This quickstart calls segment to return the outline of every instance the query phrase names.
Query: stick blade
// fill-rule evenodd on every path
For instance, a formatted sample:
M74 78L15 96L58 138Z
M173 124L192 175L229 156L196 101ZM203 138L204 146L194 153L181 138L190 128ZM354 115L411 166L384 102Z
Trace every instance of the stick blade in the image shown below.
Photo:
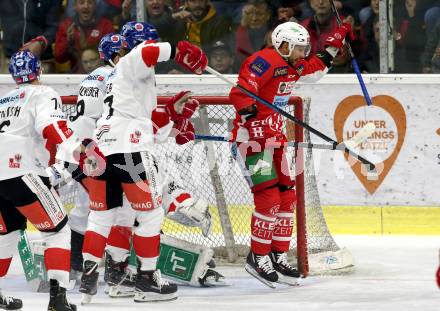
M348 148L352 149L356 147L360 144L366 141L371 134L376 130L376 126L372 123L367 123L354 137L344 143Z

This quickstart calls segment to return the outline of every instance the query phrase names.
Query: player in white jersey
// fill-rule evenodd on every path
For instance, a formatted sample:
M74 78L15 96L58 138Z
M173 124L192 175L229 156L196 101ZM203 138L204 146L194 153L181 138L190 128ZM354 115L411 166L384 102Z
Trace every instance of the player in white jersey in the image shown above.
M131 194L132 206L137 212L137 220L140 225L134 234L134 245L141 249L140 262L149 269L141 275L148 276L153 285L159 285L160 290L148 291L146 298L145 290L139 288L143 282L137 282L137 289L139 294L134 299L138 301L163 300L174 299L176 287L162 282L159 273L155 268L155 261L157 260L158 250L154 245L159 242L159 231L164 212L161 208L157 209L152 208L152 203L148 192L140 189L136 195L136 176L132 176L127 172L122 170L113 176L114 172L108 170L99 181L88 181L90 187L91 211L88 227L85 237L83 250L84 264L84 271L80 291L87 294L96 294L97 265L102 256L106 240L116 212L115 208L121 205L122 189L130 200ZM168 212L170 204L175 203L179 205L174 214L181 214L185 211L195 219L200 218L200 208L207 212L207 203L203 206L197 205L198 202L180 196L182 191L177 187L171 191L162 191L170 185L165 182L161 185L156 185L159 192L166 192L171 199L168 203L165 193L163 203L155 206L164 207ZM174 127L184 131L175 139L183 139L187 134L184 130L188 128L189 122L176 122L164 129L159 129L159 132L169 132ZM143 34L142 41L146 39L157 39L153 37L145 38L145 34L150 35L151 31L150 25L141 23L134 23L133 28L138 27L138 34ZM107 132L112 128L105 126L98 129L97 136L101 142L107 141ZM108 93L112 92L112 81L118 77L117 73L119 64L123 61L125 57L116 65L115 74L110 77L107 84ZM105 189L102 197L102 181L106 182L115 191L109 192ZM126 163L123 155L115 155L116 162L123 165ZM145 254L145 247L151 241L153 255ZM147 117L136 120L152 126L151 115L149 120ZM138 234L150 234L148 230L157 232L152 236L143 236ZM146 218L153 216L152 222L148 223ZM133 41L129 41L129 47L135 47ZM140 154L135 154L136 159L139 164ZM153 172L155 180L157 182L157 172ZM136 243L136 238L146 245ZM123 123L131 123L130 119L126 119ZM103 101L109 103L109 96ZM151 126L152 134L155 132L155 128ZM131 92L128 87L124 92ZM200 227L203 224L195 222ZM141 183L145 183L146 176ZM141 266L139 271L144 272ZM98 202L97 197L103 202ZM178 202L179 199L186 202ZM143 131L139 130L140 136ZM133 137L133 142L137 139Z
M87 76L81 83L79 87L76 108L74 113L69 116L69 125L81 140L92 137L96 126L96 122L102 114L106 83L113 70L114 66L125 53L127 48L127 44L124 37L118 34L111 33L104 36L101 40L98 48L100 57L104 61L104 65L96 69ZM82 250L84 235L87 225L90 210L89 207L89 196L86 189L87 185L86 176L82 175L75 178L82 186L77 187L78 193L75 197L74 207L69 214L69 224L71 228L72 252L72 272L73 276L77 275L82 269L83 262L82 257Z
M107 84L107 95L104 100L104 112L97 124L96 136L111 162L102 176L93 179L90 183L97 191L90 193L91 206L107 211L120 205L123 192L137 213L138 227L134 230L133 245L140 263L136 283L135 301L150 301L177 299L177 286L161 279L160 271L156 269L160 240L160 227L164 216L160 186L156 168L157 164L150 151L154 148L154 133L151 118L152 112L156 107L156 99L154 65L159 61L166 61L172 58L194 72L201 73L207 64L206 55L197 47L187 42L179 42L177 48L168 43L138 42L136 38L129 38L125 36L130 48L134 48L115 66L115 74ZM124 27L134 27L140 33L151 26L145 23L135 23Z
M46 246L44 257L50 283L50 297L48 311L69 311L76 310L76 306L68 302L66 296L66 287L69 283L70 259L70 236L66 213L57 194L52 187L45 169L55 158L72 163L78 163L78 158L74 156L74 152L80 153L83 147L78 139L68 127L61 106L61 100L58 94L51 88L40 84L39 79L41 68L40 61L28 50L16 52L10 59L9 71L19 87L0 98L0 145L3 149L0 153L0 201L8 203L0 206L0 279L6 275L20 235L19 230L25 228L27 218L41 233ZM17 299L1 299L2 305L9 310L21 308L21 301Z

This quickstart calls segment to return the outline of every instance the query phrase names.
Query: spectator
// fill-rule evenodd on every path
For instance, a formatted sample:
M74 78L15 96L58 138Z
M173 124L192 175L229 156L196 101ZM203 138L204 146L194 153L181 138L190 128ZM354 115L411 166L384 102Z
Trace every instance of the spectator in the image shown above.
M218 40L229 42L232 29L232 22L230 18L226 16L219 16L213 6L210 5L208 0L185 0L185 5L183 9L173 16L181 20L179 21L186 24L185 31L176 37L180 40L186 40L205 49ZM179 33L180 27L176 26Z
M3 43L4 55L7 59L27 42L34 38L38 37L42 40L33 41L27 48L39 55L45 72L52 72L54 68L53 52L51 46L54 42L59 20L59 11L60 9L59 0L42 0L38 1L0 1L0 18L1 28L3 32Z
M437 20L440 19L440 0L437 0L433 2L429 8L427 8L424 18L426 26L426 28L428 33L433 30Z
M226 16L230 17L233 21L234 24L238 24L240 23L241 15L242 8L246 2L245 0L220 0L222 1L215 0L211 0L211 3L214 7L218 14L222 16Z
M422 73L440 73L440 19L438 19L435 25L433 30L428 34L426 43L424 51L421 58L422 66Z
M119 14L120 14L121 8L121 2L124 0L96 0L96 16L99 17L103 17L103 16L110 19ZM74 0L67 0L67 3L65 11L65 15L72 18L76 15Z
M84 73L88 74L99 67L102 66L102 62L96 49L88 48L84 50L83 50L81 54L82 73Z
M231 74L235 72L234 63L234 56L229 46L225 43L221 41L216 41L211 47L208 51L209 63L212 68L223 74Z
M300 15L301 11L300 5L299 5L301 1L299 0L283 0L285 1L280 1L280 5L276 5L276 20L279 22L297 21L297 17Z
M370 6L365 7L359 11L359 18L362 25L366 24L369 20L371 25L375 17L379 15L379 0L371 0L370 2Z
M331 6L329 0L309 0L311 8L313 9L314 15L308 18L301 23L308 31L310 35L311 45L311 50L310 54L316 54L317 51L324 50L325 48L324 46L326 38L333 34L337 27L337 22L335 17L332 12Z
M271 12L267 3L262 0L248 0L247 4L243 7L241 23L236 32L236 38L235 42L237 59L239 63L243 62L248 57L261 48L265 43L265 34L268 32L269 28L268 24L271 16Z
M368 73L380 73L380 55L379 51L380 39L380 34L379 19L377 15L376 18L372 21L372 25L373 29L369 33L373 34L366 37L368 48L360 57L361 68L363 72Z
M156 27L161 40L162 41L177 44L178 40L177 36L183 32L185 27L184 23L179 20L177 23L174 16L173 18L173 12L172 8L166 5L164 0L145 0L146 8L146 22ZM136 20L135 1L129 0L125 0L122 5L122 24L130 20ZM179 30L175 30L178 26Z
M426 41L426 36L424 20L424 16L425 12L424 7L420 4L424 0L405 0L404 7L402 1L400 4L404 9L403 15L397 22L397 29L398 33L396 37L397 41L396 42L395 58L396 72L401 73L421 73L421 68L420 57L423 52Z
M60 63L70 62L70 72L77 73L81 71L80 60L80 52L87 48L94 48L96 49L102 36L113 31L113 25L107 18L103 17L98 18L96 15L96 0L74 0L74 6L76 14L73 18L67 17L61 22L56 35L55 56L56 61Z

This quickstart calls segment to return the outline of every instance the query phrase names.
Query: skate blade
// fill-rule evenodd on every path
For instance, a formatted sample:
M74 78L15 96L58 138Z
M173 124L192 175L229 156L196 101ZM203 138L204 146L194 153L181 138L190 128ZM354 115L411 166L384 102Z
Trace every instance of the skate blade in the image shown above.
M108 291L108 296L113 298L128 297L133 297L135 294L134 288L133 287L119 286L109 286Z
M291 277L285 276L279 273L278 274L279 278L277 282L277 283L282 284L283 284L291 286L300 286L300 284L298 278Z
M274 283L267 280L266 280L259 275L255 270L255 269L250 266L251 265L246 264L245 266L245 270L254 277L265 285L275 290L276 286Z
M135 291L134 297L134 301L137 302L149 302L170 301L178 299L177 292L168 294L161 294L150 292L141 292Z
M212 280L211 281L208 277L205 282L203 286L204 287L214 287L231 286L232 284L224 279Z
M81 305L83 305L90 304L92 300L93 295L85 294L83 292L81 300Z

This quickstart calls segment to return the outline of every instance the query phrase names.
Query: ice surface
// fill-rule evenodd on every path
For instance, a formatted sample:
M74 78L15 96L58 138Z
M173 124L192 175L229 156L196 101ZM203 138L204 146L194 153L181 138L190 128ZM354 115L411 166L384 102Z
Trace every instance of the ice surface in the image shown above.
M130 299L112 299L105 296L102 288L91 304L86 306L78 305L78 310L177 310L204 311L241 310L287 311L294 310L302 311L309 310L345 310L354 311L361 310L370 311L383 310L440 311L440 291L435 282L435 272L439 263L440 236L335 236L339 246L345 246L353 253L356 263L356 270L353 274L332 276L315 276L301 280L301 287L291 287L279 285L276 290L269 289L247 274L241 266L222 266L217 269L233 283L231 287L215 288L203 288L179 287L179 297L177 301L161 303L135 303ZM47 310L48 294L30 292L25 281L17 254L9 274L3 283L3 291L24 300L24 310ZM68 294L73 303L79 304L81 296L76 288Z

